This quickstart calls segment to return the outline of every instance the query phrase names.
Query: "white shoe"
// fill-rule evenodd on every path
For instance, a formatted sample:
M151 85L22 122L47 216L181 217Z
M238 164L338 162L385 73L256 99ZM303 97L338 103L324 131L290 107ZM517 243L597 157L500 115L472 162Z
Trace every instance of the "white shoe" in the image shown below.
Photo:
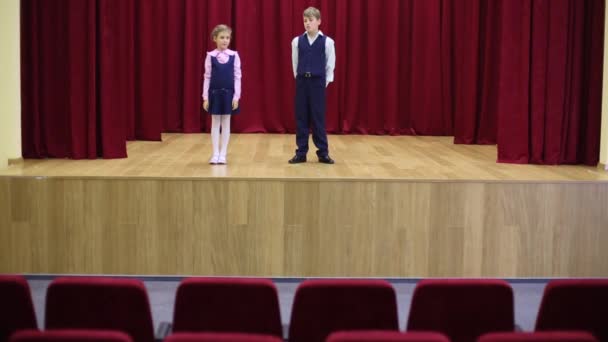
M227 160L225 156L220 156L217 161L217 164L227 164Z
M214 155L210 158L209 163L210 164L218 164L219 157L218 155Z

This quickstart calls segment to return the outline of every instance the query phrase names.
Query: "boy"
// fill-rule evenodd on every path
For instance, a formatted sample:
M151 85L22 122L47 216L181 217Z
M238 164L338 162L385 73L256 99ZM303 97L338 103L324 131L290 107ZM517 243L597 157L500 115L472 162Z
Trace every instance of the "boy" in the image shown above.
M334 42L331 38L324 35L319 29L321 22L321 15L319 10L313 7L309 7L303 13L304 26L306 31L303 35L295 37L292 41L292 60L294 75L296 82L295 111L296 125L296 140L297 148L294 156L288 163L293 164L306 162L306 155L308 151L309 129L309 124L312 124L313 141L317 149L317 155L319 163L333 164L334 160L329 157L328 146L325 124L326 88L329 83L333 81L335 64L335 47Z

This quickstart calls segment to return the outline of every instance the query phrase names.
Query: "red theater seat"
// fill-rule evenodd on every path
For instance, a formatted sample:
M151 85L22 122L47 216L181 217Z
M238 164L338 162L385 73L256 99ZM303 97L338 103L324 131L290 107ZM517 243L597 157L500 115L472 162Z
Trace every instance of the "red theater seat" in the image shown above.
M541 302L535 328L536 331L560 330L582 330L590 332L600 341L608 341L608 279L572 279L570 280L553 280L546 285Z
M429 332L408 332L386 331L349 331L347 332L339 332L333 333L328 337L327 342L449 342L449 340L444 334Z
M119 331L101 330L49 330L45 331L31 330L25 330L16 333L11 337L10 342L132 342L130 336L125 333Z
M407 327L407 331L434 331L443 333L454 342L474 342L481 335L488 332L509 331L514 331L514 305L512 289L508 283L502 280L486 279L427 279L419 282L414 290Z
M272 281L264 279L234 278L190 278L182 281L177 290L174 313L173 326L173 332L235 332L273 335L282 338L282 330L277 290Z
M587 332L565 331L554 331L552 332L522 332L500 333L491 333L482 335L478 340L478 342L598 342L594 336Z
M88 329L115 330L124 332L130 335L134 342L154 342L153 324L147 292L142 282L134 279L122 279L97 277L86 278L76 277L74 278L57 278L50 284L47 292L46 305L45 325L46 329Z
M278 337L269 335L234 333L178 333L168 336L165 340L165 342L282 342L283 340Z
M0 342L5 342L13 332L24 329L37 329L36 319L29 286L26 280L22 276L12 275L0 275Z
M390 283L382 280L307 280L300 284L296 291L289 330L289 342L323 342L331 332L346 330L398 330L398 324L396 298L394 290Z

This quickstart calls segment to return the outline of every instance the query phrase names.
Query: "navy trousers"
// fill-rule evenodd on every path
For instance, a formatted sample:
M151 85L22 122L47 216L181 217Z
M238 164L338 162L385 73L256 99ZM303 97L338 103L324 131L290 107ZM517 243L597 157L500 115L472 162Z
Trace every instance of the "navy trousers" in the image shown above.
M298 75L296 79L295 113L296 119L296 142L297 146L296 153L297 156L305 156L308 151L309 132L312 127L313 142L317 148L317 156L328 156L328 144L325 125L326 97L326 86L324 77L306 77Z

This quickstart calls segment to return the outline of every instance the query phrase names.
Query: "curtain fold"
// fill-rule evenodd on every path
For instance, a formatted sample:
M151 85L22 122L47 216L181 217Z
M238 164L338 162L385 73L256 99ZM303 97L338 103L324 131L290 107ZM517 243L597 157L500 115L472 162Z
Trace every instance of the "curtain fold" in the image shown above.
M295 131L293 108L294 85L290 45L292 37L303 33L302 11L311 4L322 11L321 31L335 39L337 59L334 82L328 88L326 130L337 134L452 135L456 144L498 144L498 162L552 164L581 163L592 165L598 162L603 51L604 0L315 0L21 0L22 69L22 141L24 158L126 158L126 140L160 140L162 132L194 133L209 130L209 116L201 110L201 82L205 52L215 48L209 34L215 25L223 23L234 28L231 46L241 54L243 74L241 112L231 124L234 132L291 133Z
M502 18L500 39L498 103L498 130L497 134L498 160L504 162L546 164L581 164L596 165L599 157L599 148L601 109L600 99L603 49L604 1L555 0L524 0L512 2L501 1L501 14Z

